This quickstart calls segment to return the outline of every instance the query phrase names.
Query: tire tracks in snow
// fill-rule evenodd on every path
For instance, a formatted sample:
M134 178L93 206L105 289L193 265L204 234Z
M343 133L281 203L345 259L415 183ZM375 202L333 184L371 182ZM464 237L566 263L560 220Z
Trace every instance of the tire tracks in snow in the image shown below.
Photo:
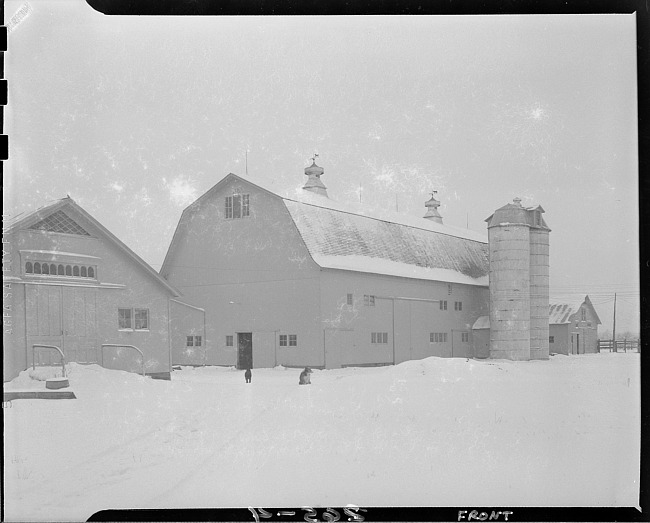
M194 477L200 474L207 468L212 466L212 458L217 454L230 446L253 424L259 424L261 420L271 412L277 411L277 407L271 402L269 405L255 412L245 424L237 428L226 440L207 455L200 458L190 470L179 479L172 484L163 492L158 494L149 500L148 506L155 507L159 506L161 502L166 499L180 487L184 486ZM286 400L290 393L290 389L275 403L279 405Z

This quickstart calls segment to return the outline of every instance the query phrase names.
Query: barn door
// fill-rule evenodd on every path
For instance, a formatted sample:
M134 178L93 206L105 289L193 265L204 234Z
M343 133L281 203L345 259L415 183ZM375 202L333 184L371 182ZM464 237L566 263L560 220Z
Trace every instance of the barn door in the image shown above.
M97 289L93 288L69 287L63 287L63 296L64 311L63 318L63 331L66 361L82 363L97 363Z
M64 350L63 340L62 311L62 290L60 286L40 285L26 285L26 305L25 309L27 338L27 363L31 366L33 362L32 357L34 344L54 345ZM36 365L60 365L60 356L55 350L47 349L36 349L34 358Z
M238 356L237 367L240 369L244 369L253 368L252 339L252 333L238 333Z
M353 331L350 329L324 329L325 368L330 369L341 368L344 358L349 359L353 348Z

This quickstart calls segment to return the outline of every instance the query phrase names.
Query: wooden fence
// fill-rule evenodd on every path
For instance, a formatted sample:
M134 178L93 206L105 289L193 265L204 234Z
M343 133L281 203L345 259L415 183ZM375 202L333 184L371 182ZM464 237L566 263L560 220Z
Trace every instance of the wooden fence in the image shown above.
M640 352L640 340L638 339L609 340L602 340L598 339L598 352L606 351L613 352Z

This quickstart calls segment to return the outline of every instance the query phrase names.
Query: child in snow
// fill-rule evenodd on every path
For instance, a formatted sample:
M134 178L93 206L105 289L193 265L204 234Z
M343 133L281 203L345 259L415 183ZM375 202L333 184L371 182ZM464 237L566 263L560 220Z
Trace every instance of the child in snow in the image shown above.
M245 377L246 383L251 383L251 381L252 373L250 368L247 368L245 372Z
M310 373L312 372L310 368L309 367L305 367L305 369L301 372L299 380L299 384L301 385L306 384L311 384L310 379Z

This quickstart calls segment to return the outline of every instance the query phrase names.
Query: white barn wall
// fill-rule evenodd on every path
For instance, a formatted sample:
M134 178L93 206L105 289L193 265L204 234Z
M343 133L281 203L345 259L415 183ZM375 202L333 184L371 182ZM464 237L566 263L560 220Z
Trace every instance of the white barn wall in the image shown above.
M196 204L196 211L187 219L193 233L188 233L181 222L161 275L183 292L183 301L206 309L207 365L235 365L237 361L237 332L253 333L253 367L265 367L279 364L293 366L323 366L322 335L318 297L319 289L319 267L312 261L282 200L253 185L235 179L219 186ZM250 217L236 219L225 219L225 197L233 194L236 189L250 195ZM297 334L299 347L279 347L279 334ZM234 347L226 347L226 336L234 336Z
M11 284L16 327L11 334L5 337L5 369L3 374L5 381L12 378L20 371L32 364L31 343L44 343L62 346L69 360L78 361L73 354L75 347L83 351L88 361L102 361L101 343L136 345L144 354L146 373L165 374L170 372L170 344L168 318L169 299L172 295L155 276L149 273L115 244L97 231L95 226L67 205L61 210L95 237L20 229L11 234L11 272L4 275L17 278L23 282ZM90 258L79 257L79 261L97 266L97 283L44 276L24 275L25 263L30 256L65 264L61 256L71 259L70 253L94 257ZM38 318L34 316L44 296L43 289L50 289L48 300L55 296L68 297L67 301L48 304L51 313L61 317L61 326L47 339L41 335L43 331ZM120 307L149 309L149 329L140 331L120 331L118 323L118 310ZM141 368L136 351L107 348L104 352L104 367L140 372ZM38 361L59 362L58 357L50 356L47 351L42 351ZM118 284L124 288L102 288L100 284ZM91 310L77 310L80 302L84 304L84 299L88 300L84 308L92 306ZM46 251L60 254L31 254L26 251ZM87 336L73 337L75 329Z
M454 356L463 357L471 355L471 339L463 344L460 332L470 332L470 327L479 316L487 314L489 290L485 287L452 284L452 294L448 295L448 284L444 282L426 281L382 275L335 270L322 270L321 307L323 314L323 329L351 329L352 345L341 356L341 365L393 364L393 300L378 297L397 297L427 300L447 300L447 311L441 311L439 303L405 300L395 300L395 359L397 363L411 359L419 359L431 356L448 357L452 355L452 330L454 334ZM371 344L371 332L388 332L388 344ZM429 343L430 332L448 332L447 343ZM364 305L364 294L377 296L374 307ZM454 311L454 301L462 301L463 311ZM354 295L354 305L346 305L348 292Z

